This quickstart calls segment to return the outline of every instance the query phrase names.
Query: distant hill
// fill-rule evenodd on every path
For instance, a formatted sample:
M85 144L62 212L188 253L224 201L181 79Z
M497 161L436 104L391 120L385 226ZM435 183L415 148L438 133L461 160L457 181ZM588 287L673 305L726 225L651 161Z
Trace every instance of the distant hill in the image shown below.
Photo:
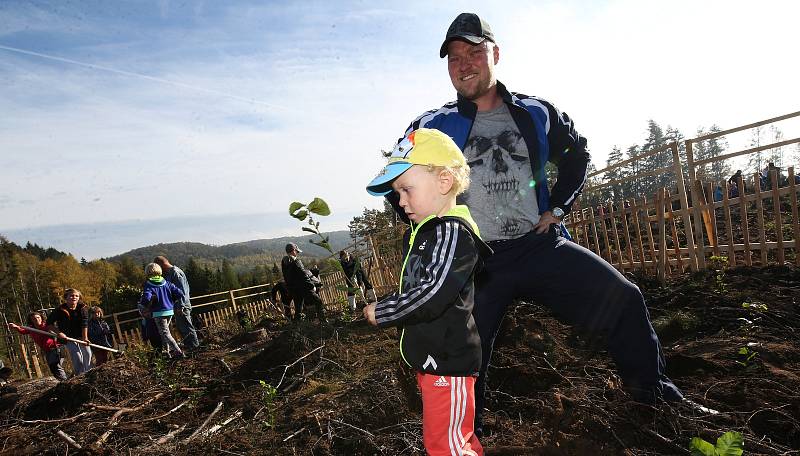
M254 240L218 246L194 242L164 243L138 248L107 259L111 261L118 261L125 257L131 258L137 263L143 264L151 261L156 255L164 255L173 263L180 266L187 264L190 257L202 264L218 264L227 259L237 269L249 268L256 264L261 263L271 264L281 259L285 254L285 245L290 242L296 242L303 252L300 257L323 258L330 254L326 250L310 243L310 239L319 239L313 235L306 235ZM343 230L326 233L330 238L330 243L334 251L341 250L352 243L349 231Z

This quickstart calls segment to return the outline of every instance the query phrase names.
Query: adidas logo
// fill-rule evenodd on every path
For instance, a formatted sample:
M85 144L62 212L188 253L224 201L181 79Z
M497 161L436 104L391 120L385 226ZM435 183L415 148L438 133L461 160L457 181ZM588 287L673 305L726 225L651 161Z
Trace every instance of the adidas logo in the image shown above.
M449 387L450 385L446 378L442 376L441 376L434 382L434 386L441 387Z
M419 250L424 250L426 246L427 240L426 240L419 246Z

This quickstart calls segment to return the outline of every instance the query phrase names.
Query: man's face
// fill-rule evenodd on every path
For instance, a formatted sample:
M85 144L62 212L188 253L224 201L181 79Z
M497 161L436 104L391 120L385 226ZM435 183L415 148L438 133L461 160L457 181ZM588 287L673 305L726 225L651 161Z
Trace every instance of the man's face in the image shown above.
M499 59L499 49L491 42L485 39L482 43L475 45L463 41L455 40L448 43L448 70L452 84L458 93L469 100L474 101L487 93L496 83L494 68Z

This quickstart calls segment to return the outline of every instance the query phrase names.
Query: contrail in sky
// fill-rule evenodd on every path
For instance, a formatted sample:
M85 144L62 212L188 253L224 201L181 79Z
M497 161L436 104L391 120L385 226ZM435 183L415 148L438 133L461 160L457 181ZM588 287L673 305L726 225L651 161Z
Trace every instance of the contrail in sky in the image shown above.
M75 65L97 70L104 71L126 76L141 78L152 81L175 86L195 91L211 94L266 107L292 111L292 109L258 100L215 90L194 86L187 84L147 75L108 67L94 64L86 63L70 59L2 45L0 45L0 49L8 51Z

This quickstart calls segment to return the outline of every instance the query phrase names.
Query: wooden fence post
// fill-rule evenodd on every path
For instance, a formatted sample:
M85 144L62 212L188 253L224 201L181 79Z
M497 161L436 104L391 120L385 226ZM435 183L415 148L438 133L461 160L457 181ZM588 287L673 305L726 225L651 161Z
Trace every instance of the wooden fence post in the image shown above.
M694 223L694 225L689 217L689 207L685 192L685 184L683 178L682 171L675 176L678 177L678 190L681 197L681 203L684 217L684 221L687 237L687 241L689 245L690 255L693 259L690 263L693 271L705 268L705 260L702 235L702 224L698 196L696 191L691 191L691 199L692 203L691 212ZM692 141L688 139L685 143L689 181L691 183L695 182L696 176L693 153ZM673 158L674 166L680 167L680 159L677 147L673 148Z
M744 253L744 260L747 267L752 265L749 230L749 224L747 216L746 186L745 185L743 176L740 174L737 184L739 188L740 218L741 217L740 223L743 235ZM756 180L754 185L758 185L758 180Z
M668 266L667 257L665 221L665 213L664 209L665 199L665 192L663 188L658 190L656 200L656 212L658 229L659 243L659 252L657 266L657 276L659 281L664 284L666 280L667 268Z
M798 210L797 191L795 183L795 175L793 167L789 167L788 170L790 194L794 237L794 242L795 264L800 267L800 221L798 221Z
M782 227L782 220L780 203L779 184L777 173L777 169L772 169L770 173L770 178L772 185L773 207L773 215L775 226L777 245L777 251L776 260L779 265L783 265L785 260Z
M117 313L112 314L112 315L118 342L119 343L123 343L124 339L121 329L119 319Z
M234 294L234 290L229 290L229 298L234 312L238 311L237 305L236 303L236 299Z
M760 185L760 177L758 173L754 173L754 178L756 202L756 207L758 228L761 263L761 267L766 266L767 262L767 252L765 228L763 206L763 202Z

